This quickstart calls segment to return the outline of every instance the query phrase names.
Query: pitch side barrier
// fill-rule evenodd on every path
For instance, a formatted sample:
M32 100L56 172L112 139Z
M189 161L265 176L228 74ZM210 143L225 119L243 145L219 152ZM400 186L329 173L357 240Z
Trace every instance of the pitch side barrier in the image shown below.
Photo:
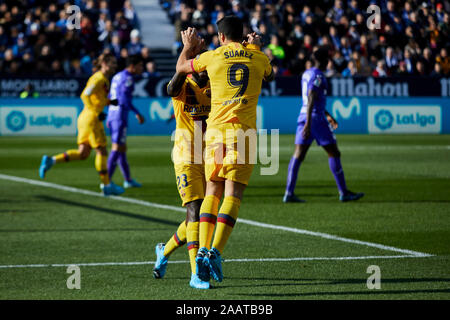
M346 78L338 77L328 78L328 95L335 97L356 97L361 98L366 97L400 98L413 97L450 97L450 77L399 76L378 78L368 77L358 77ZM65 76L61 77L25 76L12 76L8 74L0 75L0 98L18 97L28 84L31 84L41 97L79 97L87 81L87 77L79 77ZM269 83L263 82L262 96L267 97L292 96L301 96L300 76L278 76L275 80ZM171 77L141 77L137 79L135 85L134 96L144 98L167 97L166 87Z
M328 97L327 102L327 111L334 116L339 123L338 134L450 134L450 97L410 97L388 98L360 97ZM82 108L82 101L78 98L42 98L32 99L0 98L0 136L45 136L60 135L75 136L77 131L76 120ZM278 129L280 134L291 134L295 133L297 119L301 105L301 99L299 95L289 97L260 97L257 109L257 129L266 129L269 135L273 129ZM167 98L135 98L133 103L147 120L145 124L139 125L133 113L130 111L128 135L172 135L175 129L175 121L170 121L173 110L171 99Z

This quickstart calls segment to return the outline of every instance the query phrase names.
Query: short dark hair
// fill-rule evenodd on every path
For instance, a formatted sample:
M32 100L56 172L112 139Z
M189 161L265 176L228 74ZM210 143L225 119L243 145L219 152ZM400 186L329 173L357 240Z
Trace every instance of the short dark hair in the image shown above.
M319 47L318 49L313 52L312 56L313 60L319 62L320 64L324 64L328 62L329 57L328 50L326 47Z
M241 19L236 16L230 15L224 17L217 22L218 32L224 34L227 39L234 41L242 41L243 37L243 23Z
M143 62L143 57L142 59L141 55L135 54L137 55L131 55L127 57L126 61L126 65L127 67L131 65L136 65L142 62Z

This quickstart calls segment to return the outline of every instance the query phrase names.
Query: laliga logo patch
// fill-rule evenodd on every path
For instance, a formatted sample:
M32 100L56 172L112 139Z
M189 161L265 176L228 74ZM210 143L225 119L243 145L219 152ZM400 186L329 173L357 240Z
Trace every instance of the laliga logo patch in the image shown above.
M23 130L26 124L26 118L23 112L17 111L13 111L7 116L6 120L6 124L8 129L15 132L22 130Z
M385 130L392 127L394 119L392 113L387 110L383 109L379 111L378 111L375 116L375 124L379 129L384 130Z

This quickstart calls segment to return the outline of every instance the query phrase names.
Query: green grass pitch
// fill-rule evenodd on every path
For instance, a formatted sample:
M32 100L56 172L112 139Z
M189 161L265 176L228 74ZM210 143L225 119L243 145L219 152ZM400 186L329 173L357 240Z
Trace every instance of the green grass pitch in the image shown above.
M152 279L155 244L168 240L184 217L180 204L170 155L172 144L169 137L128 137L129 160L134 177L143 184L143 188L127 190L123 197L134 200L127 202L77 192L82 189L99 193L99 182L94 167L94 155L85 161L57 165L49 171L44 181L55 184L55 188L6 179L4 175L39 181L38 170L42 154L52 155L75 147L74 137L0 137L0 203L0 299L231 299L235 300L264 299L450 299L450 137L446 135L339 135L338 139L348 186L351 190L366 192L364 199L354 203L339 203L334 178L329 170L325 151L314 145L301 167L296 193L308 202L304 204L283 204L281 200L284 191L287 167L293 148L293 135L282 135L280 139L280 164L278 174L271 176L260 176L260 167L256 166L243 200L238 221L223 254L224 281L205 291L189 288L190 270L186 248L180 248L170 257L166 278L159 280ZM68 264L80 264L81 290L69 290L66 285ZM380 266L382 288L369 290L367 286L367 268L372 265ZM169 205L167 209L147 206L148 202ZM118 168L113 179L122 184L122 177ZM58 185L76 188L76 192L58 189ZM409 250L430 256L411 255L400 250ZM266 225L253 225L255 221Z

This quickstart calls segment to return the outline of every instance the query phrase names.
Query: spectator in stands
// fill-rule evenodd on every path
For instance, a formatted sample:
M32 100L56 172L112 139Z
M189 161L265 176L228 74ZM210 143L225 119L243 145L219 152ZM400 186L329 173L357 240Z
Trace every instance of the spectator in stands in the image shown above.
M401 76L405 76L409 74L406 68L406 63L404 61L400 61L399 64L399 66L395 75Z
M436 61L440 66L443 74L447 76L450 72L450 59L448 56L446 48L442 48L440 51L439 55L436 57Z
M200 29L205 29L207 25L209 22L209 17L205 7L203 0L197 0L196 6L196 10L193 12L192 17L192 23L195 28Z
M327 68L325 72L325 76L328 77L333 77L337 75L338 75L338 73L334 65L334 63L330 60L329 59L327 66ZM312 64L311 60L308 60L306 64L306 69L309 69L312 65Z
M342 71L342 77L353 77L357 75L357 69L356 64L354 60L350 60L348 63L347 67Z
M450 75L450 61L447 55L450 47L449 1L398 0L337 0L291 1L276 0L266 1L230 0L209 1L203 0L160 0L161 5L175 24L176 33L175 54L181 45L180 31L194 24L204 35L210 50L218 46L217 36L209 24L215 28L215 22L226 14L236 14L244 20L245 29L258 32L263 40L263 50L272 44L273 34L278 38L278 46L270 50L280 57L277 52L285 51L284 59L277 58L278 71L285 74L287 69L294 74L305 68L314 45L329 45L334 68L338 76L347 66L347 62L353 59L359 74L372 74L377 68L378 60L384 60L389 74L416 74L417 62L421 60L426 74ZM109 50L122 59L130 53L142 51L140 41L129 44L136 37L130 37L133 29L139 30L138 14L129 0L116 1L108 0L77 0L73 3L81 7L81 29L69 30L67 24L69 15L66 10L72 2L51 0L47 1L36 0L32 1L0 1L0 70L12 74L51 73L53 68L58 73L72 74L73 70L88 70L93 56L98 56L103 50ZM372 3L382 7L382 28L372 32L366 26L367 6ZM80 67L73 68L73 61L79 61ZM359 52L360 58L355 60L354 52ZM441 70L436 71L436 62ZM54 59L60 62L53 64Z
M282 46L280 46L278 36L275 34L271 36L271 40L269 45L267 46L271 51L273 54L277 59L282 60L285 58L285 52Z
M340 73L346 68L347 61L346 60L342 54L341 51L337 50L336 49L334 56L332 57L333 65L337 72Z
M248 15L249 17L247 10L242 5L240 0L233 0L232 3L232 8L230 12L230 14L234 15L238 17L242 20L244 21L248 21Z
M394 50L392 47L388 47L386 50L386 52L385 63L388 75L391 75L395 73L398 66L398 62L397 58L394 54Z
M327 20L326 21L330 23L333 22L337 24L340 22L341 17L343 17L344 13L343 5L343 1L341 0L335 0L334 5L334 7L328 11L328 13L326 17Z
M424 63L420 60L416 62L416 75L421 76L425 76L427 74Z
M139 29L140 27L139 20L136 12L130 0L126 0L124 3L123 9L124 13L124 16L130 23L131 28L135 29ZM101 2L105 2L107 1L103 1Z
M441 66L439 63L435 63L434 68L430 75L430 76L437 77L442 77L443 75L442 71Z
M145 46L141 49L141 50L140 54L144 63L144 66L149 62L153 61L153 58L151 57L151 53L149 48Z
M405 49L404 54L404 60L407 73L410 74L414 73L414 59L412 58L412 54L411 50L407 49Z
M329 35L335 49L340 50L341 48L341 41L339 36L338 35L336 27L333 25L331 25L329 29Z
M348 37L345 37L341 38L341 46L340 50L345 60L349 61L351 58L352 50L350 42Z
M143 45L141 42L140 38L140 34L138 30L137 29L133 29L130 34L130 41L127 45L126 47L128 52L128 55L134 55L139 54L144 46Z
M387 75L387 73L385 67L385 62L384 60L380 60L377 62L377 66L375 70L373 71L372 76L377 78L380 77L386 77Z
M214 50L221 46L220 45L219 39L217 35L214 35L210 44L208 47L208 50Z
M156 70L156 66L154 61L148 61L145 66L145 70L142 76L145 78L152 78L159 77L160 75L160 73Z
M121 57L120 56L120 52L122 48L120 42L120 38L118 34L116 33L115 32L112 36L110 45L108 47L115 56L117 58Z
M435 59L433 59L433 55L431 49L429 48L425 48L423 51L423 58L420 60L424 63L425 71L426 69L426 74L430 74L433 70L434 69Z

